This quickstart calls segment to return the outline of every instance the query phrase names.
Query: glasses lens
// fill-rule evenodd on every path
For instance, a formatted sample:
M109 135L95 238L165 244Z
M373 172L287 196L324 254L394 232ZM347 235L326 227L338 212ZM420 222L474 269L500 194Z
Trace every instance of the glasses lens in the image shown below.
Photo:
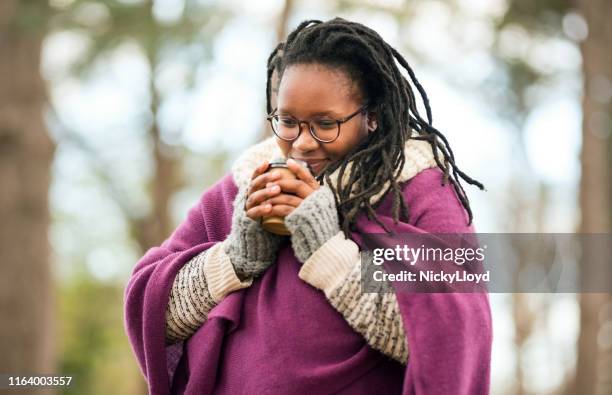
M272 127L275 134L282 139L286 139L289 140L294 139L298 136L299 132L299 125L296 119L290 117L286 117L274 116L272 119Z
M313 131L317 139L323 142L330 142L334 140L338 137L339 133L339 125L337 121L333 120L319 119L321 120L314 120L311 124L314 129Z

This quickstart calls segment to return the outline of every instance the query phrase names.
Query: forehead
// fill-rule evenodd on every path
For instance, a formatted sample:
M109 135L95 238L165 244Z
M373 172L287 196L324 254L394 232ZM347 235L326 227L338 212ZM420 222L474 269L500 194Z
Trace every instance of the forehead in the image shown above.
M279 87L277 100L279 111L287 111L297 115L320 111L345 111L348 107L352 108L358 101L358 93L355 85L345 71L318 64L290 65L284 72Z

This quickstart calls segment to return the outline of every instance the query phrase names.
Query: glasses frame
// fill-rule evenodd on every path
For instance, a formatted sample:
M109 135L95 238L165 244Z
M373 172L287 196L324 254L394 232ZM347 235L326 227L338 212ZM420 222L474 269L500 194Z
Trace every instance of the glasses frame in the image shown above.
M333 142L339 138L341 130L341 125L354 117L359 114L364 112L367 108L369 104L363 104L359 109L347 116L343 118L339 119L331 119L337 123L337 133L336 137L330 140L325 140L321 139L316 136L315 132L310 120L300 120L292 116L289 117L293 118L298 124L298 131L297 135L293 138L289 139L282 137L275 131L273 124L273 119L276 118L278 123L280 115L276 114L277 108L274 109L266 118L270 123L271 128L275 136L285 141L293 141L297 139L300 135L302 131L302 123L308 124L308 129L312 137L316 140L322 143L329 143Z

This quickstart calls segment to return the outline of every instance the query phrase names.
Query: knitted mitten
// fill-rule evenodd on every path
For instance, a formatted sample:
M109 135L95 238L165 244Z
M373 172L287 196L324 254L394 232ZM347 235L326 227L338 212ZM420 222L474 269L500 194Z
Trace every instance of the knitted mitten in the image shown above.
M291 233L291 239L292 245L295 255L302 264L318 249L328 240L337 234L340 230L338 215L333 193L329 186L323 185L304 199L297 208L284 218L285 225Z
M233 205L234 209L232 221L231 231L226 241L224 251L228 255L238 277L241 281L258 276L264 271L274 262L282 237L268 232L262 228L259 222L248 217L245 210L247 188L239 190Z

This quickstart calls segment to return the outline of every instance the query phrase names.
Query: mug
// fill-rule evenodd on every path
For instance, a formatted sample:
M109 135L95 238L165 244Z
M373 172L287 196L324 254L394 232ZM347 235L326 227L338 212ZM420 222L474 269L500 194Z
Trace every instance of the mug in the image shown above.
M278 216L263 216L261 222L263 228L272 233L280 235L290 235L290 231L286 227L284 223L284 217ZM277 158L270 161L266 172L273 171L281 172L283 178L291 178L296 179L297 177L287 166L285 158ZM295 160L303 166L308 167L308 165L301 161Z

